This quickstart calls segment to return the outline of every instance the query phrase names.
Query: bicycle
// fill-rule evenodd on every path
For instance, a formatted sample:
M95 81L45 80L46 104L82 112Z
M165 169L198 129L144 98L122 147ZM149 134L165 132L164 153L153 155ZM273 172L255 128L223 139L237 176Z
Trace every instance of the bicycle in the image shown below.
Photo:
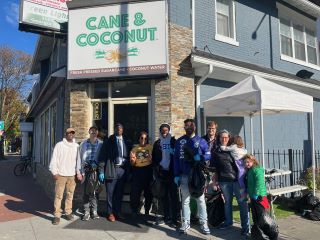
M32 161L31 157L27 156L23 156L25 157L21 157L21 161L23 162L18 163L14 168L13 172L15 176L22 176L26 174L27 170L28 170L29 173L30 171L32 166L31 165Z

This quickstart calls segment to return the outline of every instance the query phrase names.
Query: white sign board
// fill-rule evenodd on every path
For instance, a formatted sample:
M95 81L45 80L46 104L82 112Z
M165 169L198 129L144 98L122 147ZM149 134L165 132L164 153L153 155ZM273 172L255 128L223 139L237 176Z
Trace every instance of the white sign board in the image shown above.
M167 14L166 1L156 1L125 4L70 10L69 14L68 37L68 79L131 76L157 74L168 74L167 57L168 48L167 43Z
M61 24L68 23L68 9L66 4L67 0L22 0L22 6L20 16L20 23L39 27L49 29L60 31L61 29Z

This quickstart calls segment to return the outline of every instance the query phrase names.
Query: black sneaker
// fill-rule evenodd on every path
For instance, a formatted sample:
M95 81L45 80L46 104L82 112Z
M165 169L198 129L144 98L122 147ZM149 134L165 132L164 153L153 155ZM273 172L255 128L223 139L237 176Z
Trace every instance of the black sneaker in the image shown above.
M65 215L65 219L69 221L71 221L75 218L74 217L72 213L71 214Z
M54 225L58 225L60 222L60 218L56 217L54 217L52 221L53 226Z
M88 221L90 219L90 215L89 212L85 212L82 218L83 221Z

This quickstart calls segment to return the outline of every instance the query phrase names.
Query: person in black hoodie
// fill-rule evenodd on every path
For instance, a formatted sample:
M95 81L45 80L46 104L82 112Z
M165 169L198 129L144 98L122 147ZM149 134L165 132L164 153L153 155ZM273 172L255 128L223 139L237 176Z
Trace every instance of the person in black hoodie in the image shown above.
M128 173L128 169L130 168L129 158L129 154L131 149L131 144L123 136L123 124L117 123L114 128L115 133L108 138L106 137L103 142L99 156L99 165L100 169L104 169L104 171L101 171L99 175L99 181L105 181L106 185L107 201L107 220L114 222L118 218L122 218L121 213L121 206L125 182L127 178Z
M178 190L177 186L174 182L173 165L173 157L175 144L176 140L170 133L170 125L166 123L162 123L159 129L159 139L154 143L153 148L152 156L155 174L162 179L163 195L160 199L157 199L159 204L163 210L164 215L163 218L157 217L156 221L156 225L168 224L169 225L175 227L177 226L178 214Z

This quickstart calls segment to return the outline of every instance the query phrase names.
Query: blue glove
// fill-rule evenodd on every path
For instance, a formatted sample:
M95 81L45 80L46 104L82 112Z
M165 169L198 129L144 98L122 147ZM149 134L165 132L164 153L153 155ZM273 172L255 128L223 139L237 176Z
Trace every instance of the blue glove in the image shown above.
M175 178L174 176L174 181L177 186L179 187L181 183L181 177L180 176L176 176Z
M99 177L99 181L102 183L103 182L105 177L104 173L100 173L98 179Z
M200 156L201 155L197 154L195 155L194 156L194 160L196 161L200 161Z

